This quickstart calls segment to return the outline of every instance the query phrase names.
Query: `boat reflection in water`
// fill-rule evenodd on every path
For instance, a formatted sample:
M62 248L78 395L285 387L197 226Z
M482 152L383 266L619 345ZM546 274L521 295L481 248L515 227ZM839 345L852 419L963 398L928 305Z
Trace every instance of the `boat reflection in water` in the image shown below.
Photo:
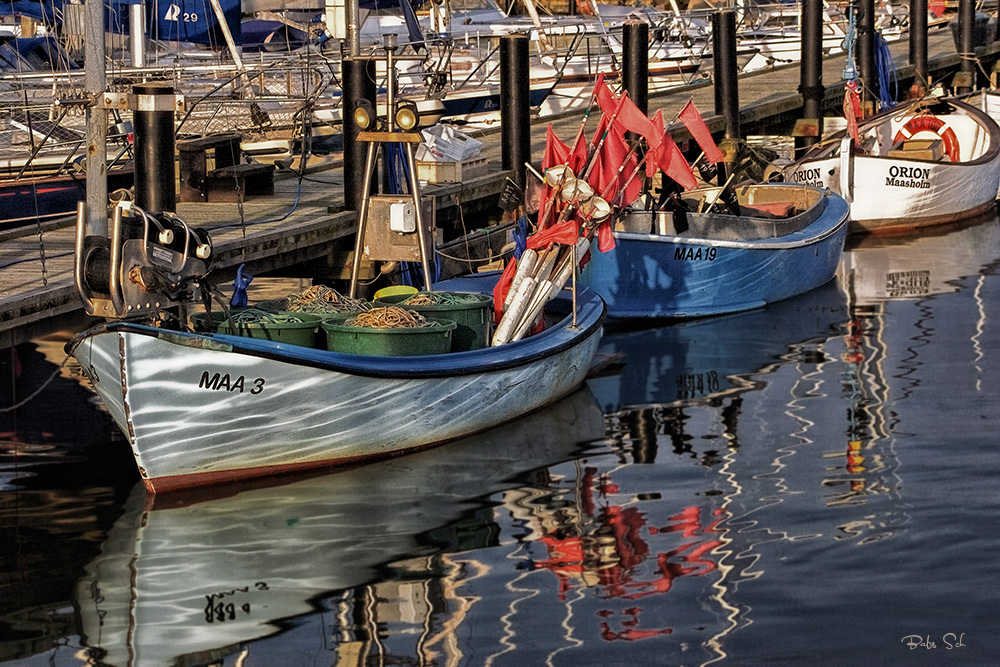
M748 379L749 374L764 372L813 342L827 340L847 319L846 301L835 281L831 281L801 298L787 299L756 310L724 316L680 322L674 325L612 332L603 337L599 352L612 355L624 355L624 367L619 374L589 380L588 384L606 412L675 406L696 403L704 398L717 401L723 396L732 395L753 388L754 382Z
M580 444L604 437L604 419L590 394L583 389L549 407L503 429L427 451L332 474L308 476L283 484L240 485L153 498L137 485L125 506L125 513L111 530L100 555L88 567L77 587L85 644L108 665L167 665L186 655L198 660L230 654L238 644L291 628L325 621L314 614L324 594L372 581L384 563L401 556L438 551L434 544L418 539L422 533L444 526L468 512L489 514L488 495L513 484L508 479L573 456ZM476 529L488 533L473 539L490 540L488 521Z
M877 312L888 300L909 300L958 291L960 279L981 274L983 270L996 262L1000 239L1000 220L995 209L986 214L957 225L904 236L870 236L849 240L837 273L848 294L854 311L866 309Z

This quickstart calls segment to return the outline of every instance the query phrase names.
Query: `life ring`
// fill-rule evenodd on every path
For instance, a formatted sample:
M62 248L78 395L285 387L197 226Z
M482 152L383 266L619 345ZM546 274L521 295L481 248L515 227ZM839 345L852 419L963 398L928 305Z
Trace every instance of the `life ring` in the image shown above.
M934 132L943 140L945 153L952 162L959 162L960 158L959 142L953 129L947 126L944 120L932 115L920 115L912 118L898 131L893 140L894 144L901 142L922 131Z

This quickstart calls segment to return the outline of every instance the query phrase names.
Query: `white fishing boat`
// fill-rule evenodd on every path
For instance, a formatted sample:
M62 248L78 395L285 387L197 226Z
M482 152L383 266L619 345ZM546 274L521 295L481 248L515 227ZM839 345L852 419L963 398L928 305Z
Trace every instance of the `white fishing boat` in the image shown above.
M204 264L193 255L209 252L200 233L177 229L177 238L189 233L191 254L180 253L150 236L123 242L113 233L112 281L118 293L111 298L129 315L88 329L67 344L131 446L146 488L155 492L368 460L420 449L492 428L538 409L570 393L584 381L597 349L605 307L599 296L587 290L561 299L575 301L576 312L552 322L544 331L504 345L466 351L397 356L355 354L236 335L201 333L140 322L174 303L162 289L177 293L206 273ZM462 279L460 290L491 294L497 274ZM101 302L84 287L80 290L90 313ZM139 294L136 282L150 279L163 287ZM93 256L94 250L78 240L78 256ZM78 264L78 285L90 269ZM566 303L557 311L573 310ZM448 291L447 280L437 288Z
M450 332L458 327L454 320L437 327L410 320L411 328L394 328L394 338L419 341L419 345L357 343L364 334L385 333L387 321L373 322L371 327L348 326L342 321L322 322L324 344L319 343L320 316L295 318L303 337L287 338L276 325L242 332L230 316L218 333L210 316L202 327L185 313L212 289L208 279L214 255L210 234L170 213L145 211L129 201L118 202L108 223L106 194L88 192L87 206L78 211L74 279L86 313L108 320L83 332L67 344L130 445L147 490L156 492L361 461L406 453L490 429L548 405L578 388L589 372L600 337L605 308L599 296L586 290L563 290L575 265L547 286L546 295L570 303L569 315L546 319L540 304L510 342L486 347L487 333L482 333L482 344L454 351ZM365 232L393 234L393 244L408 243L418 251L426 290L472 293L488 308L499 274L483 274L432 285L428 247L433 222L422 218L412 133L399 133L391 122L385 132L366 132L368 153L362 191L368 193L381 143L405 143L409 196L364 199L359 212L349 297L355 297L362 256L378 246ZM87 161L88 172L99 172L105 166L100 158ZM407 204L415 209L410 220L395 221ZM395 89L394 69L389 67L388 88ZM372 226L367 223L372 208L380 210Z
M891 109L859 122L858 141L854 141L845 130L816 145L803 156L783 170L785 180L825 187L845 197L851 204L851 232L900 232L931 225L956 222L984 212L994 206L1000 186L1000 126L984 112L958 100L922 100L902 108Z

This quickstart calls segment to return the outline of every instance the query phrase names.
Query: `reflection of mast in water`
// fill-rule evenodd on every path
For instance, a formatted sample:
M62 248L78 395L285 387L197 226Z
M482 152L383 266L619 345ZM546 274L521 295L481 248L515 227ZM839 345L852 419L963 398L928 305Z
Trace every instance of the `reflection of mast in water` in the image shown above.
M972 337L971 340L975 354L974 361L977 373L977 378L976 391L982 391L982 367L980 363L983 359L985 355L983 348L981 344L981 339L985 329L986 315L982 295L982 291L985 281L985 275L980 275L977 279L975 289L973 293L977 309L977 315L975 333Z
M841 474L833 474L823 484L837 491L826 496L827 506L864 503L864 496L874 493L889 493L893 487L898 488L901 481L895 471L887 471L888 463L880 451L884 447L891 460L898 462L890 435L891 429L886 414L889 395L889 386L885 377L886 345L882 336L884 321L882 316L866 309L853 310L845 340L843 383L843 395L847 402L848 424L846 447L843 451L826 455L831 459L844 458ZM892 476L895 482L891 484L872 479L872 476L884 471ZM840 527L849 536L857 536L862 526L853 524Z
M674 625L659 619L651 627L649 618L643 618L643 599L670 593L678 578L703 576L717 570L712 554L717 545L716 526L720 518L707 508L692 504L677 508L659 521L649 509L663 500L659 493L633 493L622 488L615 478L628 472L629 466L619 458L619 463L603 471L597 462L576 462L573 476L553 482L573 485L559 492L550 485L538 489L524 488L504 493L504 504L515 523L526 531L521 540L524 551L523 567L531 572L550 571L558 581L557 596L564 602L566 641L571 644L574 633L586 628L586 617L574 612L574 607L582 603L584 590L590 589L603 603L596 613L599 618L598 631L604 641L636 641L675 633ZM531 595L539 595L540 589L533 589ZM509 614L517 611L512 603Z
M844 383L850 426L844 473L828 481L828 486L847 485L847 489L828 500L828 504L864 502L865 495L897 493L901 486L893 433L897 426L891 407L894 401L904 400L919 387L922 349L934 340L934 296L960 291L962 279L978 275L972 297L977 306L976 328L972 340L974 361L983 358L978 343L985 317L980 292L984 274L997 264L1000 253L1000 227L996 211L985 216L944 230L903 237L869 237L853 241L846 248L838 273L848 300L851 318L843 359L847 366ZM888 304L909 302L916 313L911 325L917 330L911 335L896 321L897 331L888 332ZM845 539L888 527L865 520L842 526ZM895 367L889 368L893 351L896 355Z
M687 423L692 419L693 404L637 409L609 415L609 429L628 439L633 463L656 463L660 436L669 439L673 455L699 458L702 465L710 467L717 463L718 447L707 448L700 455L695 449L695 438L688 432ZM717 414L721 432L702 436L707 440L721 438L726 448L739 449L737 426L743 402L742 396L735 392L731 395L702 399L697 403Z

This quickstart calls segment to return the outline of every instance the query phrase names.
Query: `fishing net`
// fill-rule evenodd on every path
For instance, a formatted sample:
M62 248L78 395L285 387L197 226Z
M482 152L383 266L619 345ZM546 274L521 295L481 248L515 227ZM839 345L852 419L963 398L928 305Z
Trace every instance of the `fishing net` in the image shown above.
M359 314L355 317L346 321L345 326L351 326L382 329L387 328L412 328L440 326L439 322L428 320L418 313L396 306L374 308Z
M279 313L266 310L259 308L248 308L244 310L231 312L231 319L233 323L237 325L264 324L279 324L300 323L304 322L303 318L296 316L291 313Z
M400 305L417 306L440 305L452 305L477 302L481 300L480 295L469 293L429 292L421 292L405 299Z
M361 312L371 309L372 305L364 300L345 296L333 289L322 285L315 285L298 294L294 294L284 298L261 303L261 307L272 307L278 310L315 313L346 313Z

